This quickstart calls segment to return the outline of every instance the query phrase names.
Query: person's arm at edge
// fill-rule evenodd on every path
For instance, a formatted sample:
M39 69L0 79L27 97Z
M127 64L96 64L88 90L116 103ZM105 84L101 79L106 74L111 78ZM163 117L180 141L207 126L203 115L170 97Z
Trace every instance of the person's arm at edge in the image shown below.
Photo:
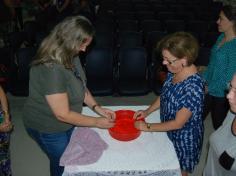
M3 112L4 112L4 116L5 120L9 121L9 114L8 103L6 95L2 87L0 85L0 100Z
M9 132L12 128L13 127L10 121L10 116L8 110L9 112L8 106L9 108L7 98L5 93L2 87L0 85L0 100L3 112L4 118L4 122L0 124L0 132Z

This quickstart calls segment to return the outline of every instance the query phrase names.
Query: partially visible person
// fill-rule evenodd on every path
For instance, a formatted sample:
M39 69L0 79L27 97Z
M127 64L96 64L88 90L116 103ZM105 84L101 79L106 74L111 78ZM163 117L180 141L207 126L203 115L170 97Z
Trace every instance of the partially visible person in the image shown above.
M15 12L13 7L12 9L11 2L10 0L1 0L0 3L0 39L4 37L3 36L7 34L8 32L9 34L9 24L10 24L12 19L14 18Z
M34 2L37 6L38 7L36 12L35 15L37 25L39 29L39 31L45 32L45 33L49 31L55 26L57 15L55 8L53 6L53 1L51 0L34 0Z
M18 29L19 26L21 31L22 29L23 31L23 24L24 26L23 21L22 7L22 3L21 0L11 0L12 2L12 7L14 10L15 16L14 14L14 19L17 31Z
M43 11L49 7L52 3L52 0L33 0L36 5Z
M11 176L12 174L11 170L10 151L9 144L10 146L10 132L12 129L12 125L10 121L9 111L7 98L5 93L2 87L0 86L0 127L0 175L3 176Z
M73 0L56 0L56 4L55 4L57 12L57 22L60 22L65 18L71 15L72 15L73 10L72 1Z
M18 24L21 30L23 29L23 18L22 13L21 0L2 0L3 4L0 3L0 10L2 10L2 9L2 8L7 7L8 9L6 12L6 9L3 9L4 10L3 12L0 12L0 14L2 13L6 13L5 14L2 18L7 18L7 20L13 20L15 24L15 29L13 30L19 30L18 28ZM7 12L7 16L6 15ZM0 17L1 18L1 15Z
M175 148L182 172L182 176L187 176L188 174L193 172L195 166L199 161L202 146L204 129L202 119L204 95L204 83L201 77L197 72L197 68L193 63L197 57L199 45L196 39L191 34L184 32L177 32L166 37L161 41L160 46L163 58L162 64L166 66L169 72L163 86L160 97L159 97L145 110L140 110L135 113L134 118L142 117L147 118L149 114L160 108L160 113L161 123L148 123L141 121L135 123L136 128L143 131L152 132L161 132L166 131L169 138L172 142Z
M94 23L95 17L95 4L93 4L93 1L89 0L79 0L78 3L76 11L76 15L77 14L84 16L89 19L92 23Z
M5 5L8 9L10 13L10 15L11 17L9 18L14 18L16 14L13 4L13 1L11 0L4 0L2 1L4 5L3 4L3 8Z
M76 16L67 18L57 25L55 27L51 32L42 42L38 50L30 70L29 95L25 104L23 112L23 119L25 127L28 133L38 144L47 155L50 161L50 170L51 176L61 176L65 167L59 166L59 160L69 142L74 126L82 126L102 128L110 128L114 126L115 113L108 109L101 107L95 100L86 86L86 79L78 57L75 56L80 52L85 50L91 42L94 35L94 28L89 20L81 16ZM81 114L83 103L84 103L99 115L100 117L93 117Z
M215 44L212 48L211 53L209 65L202 75L206 82L207 87L206 90L206 94L203 119L205 119L210 111L211 113L212 121L214 129L216 129L221 125L224 120L229 109L228 102L226 98L226 92L227 84L232 78L233 74L236 70L236 11L236 7L230 6L223 6L220 12L219 17L217 21L218 29L221 34L218 38Z
M215 132L211 134L210 139L210 147L208 152L208 156L206 165L204 169L203 176L235 176L236 174L236 119L236 114L235 116L236 110L236 74L234 74L233 78L230 84L229 85L229 91L227 95L227 98L230 106L230 110L227 115L222 125Z

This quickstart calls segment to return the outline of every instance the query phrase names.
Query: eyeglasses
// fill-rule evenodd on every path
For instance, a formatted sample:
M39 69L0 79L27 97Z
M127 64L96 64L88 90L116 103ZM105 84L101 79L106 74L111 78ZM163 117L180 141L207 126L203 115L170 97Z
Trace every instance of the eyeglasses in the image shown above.
M230 82L228 83L227 84L227 89L229 93L232 89L235 93L236 92L236 88L232 86Z
M171 60L163 59L163 62L165 62L169 65L171 65L175 63L178 59Z

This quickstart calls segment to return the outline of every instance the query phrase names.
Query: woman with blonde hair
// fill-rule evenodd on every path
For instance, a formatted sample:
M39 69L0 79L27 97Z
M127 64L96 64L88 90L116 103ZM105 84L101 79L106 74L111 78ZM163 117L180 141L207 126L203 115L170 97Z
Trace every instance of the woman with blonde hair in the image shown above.
M24 107L23 116L24 124L28 133L38 144L47 155L50 161L50 171L52 176L61 176L64 168L58 165L61 156L69 142L72 131L74 126L82 126L102 128L111 128L114 124L115 113L108 109L102 108L94 99L86 86L86 79L78 57L75 56L80 52L84 51L91 42L94 35L94 29L89 20L81 16L77 16L67 18L56 26L51 32L43 41L36 54L35 59L31 65L29 87L29 95ZM96 118L81 114L83 103L84 103L101 116Z

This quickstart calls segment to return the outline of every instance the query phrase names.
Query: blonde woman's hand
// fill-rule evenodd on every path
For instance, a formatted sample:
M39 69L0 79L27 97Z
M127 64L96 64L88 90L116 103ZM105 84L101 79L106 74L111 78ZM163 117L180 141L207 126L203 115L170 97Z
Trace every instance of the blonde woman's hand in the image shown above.
M99 117L97 118L96 119L96 125L94 125L98 128L105 129L112 128L113 127L115 123L107 118L103 117Z
M115 112L111 110L106 108L102 108L101 106L96 106L96 108L95 109L97 113L104 117L105 117L110 121L114 122L116 117L116 116Z

